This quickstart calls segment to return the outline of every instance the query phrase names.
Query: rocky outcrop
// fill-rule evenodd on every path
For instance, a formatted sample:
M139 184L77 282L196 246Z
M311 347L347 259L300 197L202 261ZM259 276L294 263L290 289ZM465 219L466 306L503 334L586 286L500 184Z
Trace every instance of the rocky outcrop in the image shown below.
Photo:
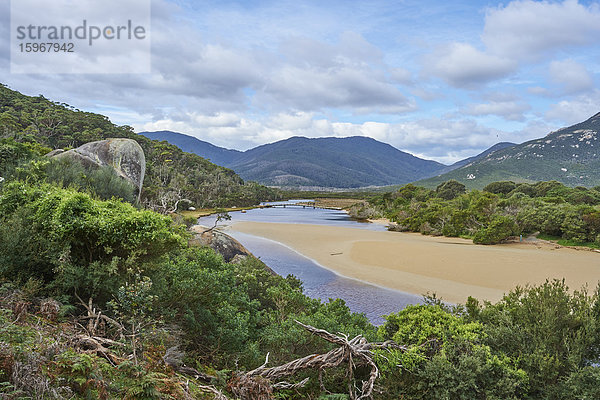
M189 242L190 245L195 246L206 246L211 248L218 253L221 254L226 262L239 262L249 256L253 256L242 244L230 236L223 233L217 230L208 228L200 225L195 225L190 228L190 230L193 234L192 238Z
M105 140L87 143L75 149L67 151L55 150L46 156L56 158L68 158L81 163L86 167L97 168L105 166L111 166L117 174L133 184L136 189L139 197L143 183L146 165L144 153L141 147L135 140L120 138L112 138Z

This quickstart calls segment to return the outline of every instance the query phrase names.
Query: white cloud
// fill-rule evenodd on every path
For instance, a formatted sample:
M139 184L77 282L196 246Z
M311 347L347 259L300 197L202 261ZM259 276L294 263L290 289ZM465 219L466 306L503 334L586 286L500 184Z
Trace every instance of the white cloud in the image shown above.
M554 61L550 63L549 70L550 79L561 86L563 94L571 94L589 90L594 87L594 81L591 75L585 66L571 59L560 61Z
M412 74L409 70L402 68L396 67L398 68L392 68L390 71L390 76L393 81L401 84L405 84L410 85L414 83L413 80Z
M600 90L596 90L589 94L580 95L573 99L569 100L563 100L551 106L544 116L549 120L558 121L565 125L571 125L586 120L600 111Z
M600 9L596 3L589 6L582 5L576 0L565 0L561 2L547 1L517 0L509 3L505 6L489 9L486 14L484 31L481 38L490 53L503 57L507 57L525 60L535 60L547 53L569 46L592 44L597 43L597 38L600 33Z
M415 102L405 97L394 85L386 81L382 73L368 69L342 66L323 69L311 67L300 67L287 65L274 71L264 89L256 95L255 103L274 103L287 106L292 109L308 111L315 111L330 108L348 108L359 114L364 113L400 113L415 110Z
M214 116L206 116L196 113L190 114L183 120L165 119L150 123L135 125L136 131L172 130L192 135L220 146L244 150L262 144L285 139L294 136L316 137L331 136L339 137L364 136L388 143L399 149L421 157L447 163L451 163L479 153L500 141L521 141L534 138L532 134L539 131L526 133L520 132L515 133L505 132L484 126L471 119L456 119L432 118L400 123L388 123L373 121L361 123L342 122L319 118L312 113L299 112L295 113L280 113L267 117L247 118L241 115L236 118L232 116L226 117L239 122L228 126L219 126L213 123Z
M507 120L516 121L521 121L525 120L524 113L532 108L529 105L521 102L511 101L492 101L488 103L472 104L462 110L465 114L474 116L493 115L499 116Z
M517 64L510 59L501 57L495 55L487 54L466 43L452 43L441 48L433 54L427 57L425 68L432 74L444 79L447 83L455 87L464 88L473 88L481 84L506 76L515 70Z

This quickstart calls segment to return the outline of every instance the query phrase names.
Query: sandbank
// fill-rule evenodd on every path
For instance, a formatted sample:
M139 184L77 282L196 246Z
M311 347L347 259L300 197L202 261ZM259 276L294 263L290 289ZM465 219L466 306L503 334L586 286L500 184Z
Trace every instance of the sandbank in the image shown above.
M420 234L367 230L363 229L317 225L251 222L236 222L228 229L273 240L282 243L340 275L364 281L380 286L415 294L435 293L446 301L463 304L469 296L484 300L496 301L517 285L538 284L548 279L564 279L571 289L579 289L585 284L592 292L600 279L600 252L583 251L549 245L538 245L530 243L519 243L488 246L476 245L467 239L424 236Z

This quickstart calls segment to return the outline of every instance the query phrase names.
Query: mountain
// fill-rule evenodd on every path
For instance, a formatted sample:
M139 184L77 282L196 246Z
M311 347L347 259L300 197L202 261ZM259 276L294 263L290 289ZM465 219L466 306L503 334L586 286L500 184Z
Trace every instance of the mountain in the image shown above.
M600 185L600 112L585 121L550 133L545 137L495 151L462 167L435 177L417 182L417 184L429 187L434 187L440 183L452 179L462 182L469 188L482 188L493 181L510 180L517 182L530 182L556 180L570 186L585 186L589 187Z
M275 186L310 186L352 188L368 186L377 186L408 182L439 173L445 166L434 161L424 160L401 151L389 145L367 137L358 136L343 138L315 138L295 137L269 144L263 145L245 152L228 167L239 172L242 177Z
M487 156L493 152L517 145L515 143L507 142L499 142L486 150L476 155L456 162L448 167L448 170L444 172L449 172L456 169L464 166Z
M164 140L187 151L195 153L216 163L232 169L238 173L242 178L273 186L354 188L358 187L400 184L435 175L445 171L449 167L434 161L424 160L401 151L389 145L370 138L360 136L343 138L316 138L294 137L273 143L260 146L243 152L221 148L193 137L169 131L139 133L151 139Z
M139 134L153 140L166 141L178 147L184 151L197 154L207 159L216 164L225 166L231 163L241 152L237 150L226 149L198 139L194 137L179 133L170 131L157 131L155 132L140 132Z

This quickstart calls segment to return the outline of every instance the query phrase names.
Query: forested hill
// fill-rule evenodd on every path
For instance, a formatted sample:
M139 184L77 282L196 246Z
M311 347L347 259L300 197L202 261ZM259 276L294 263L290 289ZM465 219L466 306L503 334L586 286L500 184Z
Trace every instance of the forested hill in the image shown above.
M555 180L570 186L581 186L592 187L600 184L600 112L585 121L550 133L545 137L496 151L481 159L445 174L419 182L418 184L432 188L447 180L453 179L463 183L469 188L475 188L480 189L495 181L507 180L532 183L538 181Z
M258 147L245 152L229 166L245 177L272 185L289 186L351 187L378 186L408 182L438 173L445 166L434 161L421 159L371 138L357 136L344 138L315 138L295 137Z
M216 165L195 154L185 152L176 146L167 143L149 139L134 133L132 127L115 125L105 116L79 110L65 104L51 101L42 96L34 97L24 95L0 84L0 130L2 134L2 148L0 170L10 168L9 164L24 161L11 159L9 142L36 144L52 149L61 148L73 148L89 142L111 138L128 138L136 140L144 150L147 164L141 201L147 206L158 211L169 211L179 199L187 199L191 201L184 203L198 207L206 207L255 204L261 201L276 198L277 192L255 183L246 183L232 170ZM26 153L19 157L27 157Z
M187 135L168 131L142 132L140 134L155 139L165 140L187 151L193 152L234 170L244 178L272 186L293 187L325 187L348 188L401 184L442 173L453 168L436 162L419 158L371 138L361 136L340 138L332 137L317 138L295 137L256 147L243 152L221 148Z
M228 149L216 146L208 142L200 140L194 137L179 133L170 131L158 131L154 132L140 132L139 134L154 140L165 141L178 147L186 152L197 154L205 158L218 165L227 166L233 162L236 158L242 154L242 151Z

